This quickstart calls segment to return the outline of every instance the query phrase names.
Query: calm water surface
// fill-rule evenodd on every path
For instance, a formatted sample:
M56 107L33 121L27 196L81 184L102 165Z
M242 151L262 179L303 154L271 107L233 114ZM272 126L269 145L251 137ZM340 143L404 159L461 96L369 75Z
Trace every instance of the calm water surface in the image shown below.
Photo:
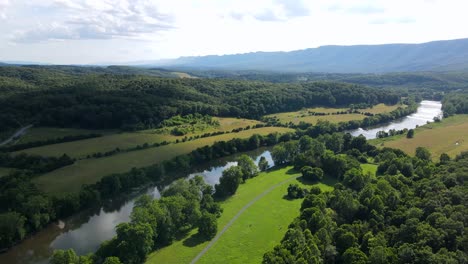
M118 224L129 221L134 204L139 195L133 195L133 198L121 201L112 201L104 205L103 207L85 211L67 219L51 225L14 247L4 254L0 254L0 264L39 264L48 263L49 258L55 249L65 249L72 248L80 255L87 254L95 251L103 241L111 239L115 234L115 228ZM186 177L191 179L197 175L202 175L207 183L213 185L218 183L223 171L229 167L237 165L236 159L241 154L237 154L231 156L219 159L194 168L192 173ZM258 165L261 156L265 156L270 166L274 165L270 152L267 148L262 148L257 150L245 153L254 159ZM159 198L160 194L157 187L152 187L141 192L152 195L155 198Z
M354 136L358 136L361 134L368 139L372 139L376 138L377 132L382 131L388 131L391 129L399 130L408 129L413 129L419 126L424 125L428 122L433 122L434 117L438 117L442 118L441 102L437 101L428 101L426 100L421 102L420 106L418 107L417 112L398 120L396 120L385 125L372 128L368 129L364 129L360 128L355 130L348 131Z
M122 222L128 222L130 214L138 195L134 195L132 199L112 201L100 208L83 212L72 217L50 226L19 244L0 256L0 263L10 264L38 264L47 263L54 249L65 249L72 248L79 254L87 254L95 251L103 241L110 239L115 235L115 227ZM382 126L366 130L360 128L349 132L354 136L362 134L369 139L375 138L378 131L394 129L399 130L406 128L410 129L433 121L434 116L442 116L441 103L436 101L422 101L416 113ZM240 154L213 161L193 169L193 173L189 174L186 178L192 178L197 175L202 175L207 183L213 185L218 183L223 171L229 167L237 165L236 159ZM258 162L261 156L265 156L270 166L274 165L269 149L265 148L246 153ZM143 191L156 198L160 197L159 189L153 187Z

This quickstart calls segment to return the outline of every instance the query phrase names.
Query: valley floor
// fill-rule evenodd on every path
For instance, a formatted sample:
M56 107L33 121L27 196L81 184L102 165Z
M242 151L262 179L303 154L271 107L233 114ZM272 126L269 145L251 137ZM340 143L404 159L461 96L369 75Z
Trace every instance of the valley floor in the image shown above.
M151 254L148 258L147 263L196 263L213 263L257 263L261 262L263 254L278 244L286 231L290 222L296 217L303 199L290 200L283 198L287 193L287 187L291 184L297 184L303 187L311 187L308 183L301 182L300 174L293 171L291 166L263 173L241 185L235 195L222 202L223 213L218 220L218 234L212 242L199 240L195 229L188 236L167 247L161 249ZM328 178L317 185L325 192L333 189L334 180ZM205 253L197 257L205 249Z
M433 160L438 160L441 154L445 153L452 157L452 158L463 151L468 151L468 115L456 115L451 117L442 119L442 121L428 124L415 129L414 138L407 139L405 135L401 135L380 139L371 140L370 143L380 147L386 147L397 148L402 150L410 155L414 155L416 147L425 147L431 151Z

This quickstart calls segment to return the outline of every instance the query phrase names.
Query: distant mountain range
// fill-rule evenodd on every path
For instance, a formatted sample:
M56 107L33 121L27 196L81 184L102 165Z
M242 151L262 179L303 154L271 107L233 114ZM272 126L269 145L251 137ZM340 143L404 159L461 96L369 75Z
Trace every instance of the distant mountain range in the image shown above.
M424 71L463 71L468 70L468 39L437 41L419 44L395 44L340 46L327 46L287 52L260 52L218 56L214 55L197 57L182 57L177 59L143 63L140 66L203 70L252 70L286 72L318 72L341 73L374 73Z

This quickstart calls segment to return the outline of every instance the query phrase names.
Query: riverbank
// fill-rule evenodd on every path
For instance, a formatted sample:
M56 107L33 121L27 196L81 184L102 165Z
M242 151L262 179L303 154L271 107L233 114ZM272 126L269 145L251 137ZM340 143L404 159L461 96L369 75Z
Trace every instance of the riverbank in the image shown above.
M410 155L414 155L416 147L426 147L432 154L432 158L434 161L438 161L441 154L444 153L448 154L452 158L464 151L468 151L468 115L457 115L442 119L441 121L428 124L415 128L414 138L407 138L406 134L378 139L371 140L370 143L379 147L387 147L400 149Z

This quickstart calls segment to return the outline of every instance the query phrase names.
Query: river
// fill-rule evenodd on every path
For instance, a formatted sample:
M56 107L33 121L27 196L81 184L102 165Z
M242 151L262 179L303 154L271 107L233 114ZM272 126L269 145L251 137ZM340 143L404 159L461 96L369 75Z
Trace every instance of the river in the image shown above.
M398 130L409 129L413 129L419 126L425 125L428 122L433 122L434 117L442 118L442 106L441 102L437 101L433 101L423 100L420 104L416 112L412 114L384 125L381 125L367 129L363 129L361 128L349 131L348 131L351 135L355 136L359 136L361 134L368 139L372 139L376 138L377 132L381 131L385 131L387 132L392 129Z
M95 251L103 241L110 239L115 235L115 227L122 222L128 222L135 201L141 193L121 201L117 200L109 202L102 207L91 210L87 210L67 219L51 225L12 248L7 252L0 255L0 263L17 264L46 264L54 249L65 249L72 248L79 254L87 254ZM357 129L349 132L354 136L362 134L368 139L375 138L378 131L393 129L400 130L406 128L410 129L433 121L434 116L442 117L441 103L434 101L422 101L420 106L415 113L387 124L367 130ZM192 173L186 176L190 178L198 174L203 176L206 182L212 185L218 183L223 171L228 168L237 164L235 160L240 154L216 160L194 168ZM264 148L245 153L253 158L257 164L261 156L265 156L270 166L274 165L269 149ZM159 191L155 186L142 191L156 198L160 197Z
M152 195L155 198L159 198L160 194L157 187L151 187L122 201L116 200L107 203L102 207L84 211L67 219L63 220L51 225L15 246L5 253L0 254L0 263L17 264L43 264L48 263L48 260L55 249L64 249L73 248L78 254L82 255L94 252L103 241L111 239L115 234L115 228L118 224L129 221L134 204L137 198L144 193ZM207 183L213 185L218 183L223 171L229 167L237 165L236 159L241 154L236 154L231 156L219 159L194 168L187 178L192 178L198 175L202 175ZM261 156L265 156L268 162L270 167L274 165L270 152L267 148L259 148L261 149L245 153L255 160L257 166Z

